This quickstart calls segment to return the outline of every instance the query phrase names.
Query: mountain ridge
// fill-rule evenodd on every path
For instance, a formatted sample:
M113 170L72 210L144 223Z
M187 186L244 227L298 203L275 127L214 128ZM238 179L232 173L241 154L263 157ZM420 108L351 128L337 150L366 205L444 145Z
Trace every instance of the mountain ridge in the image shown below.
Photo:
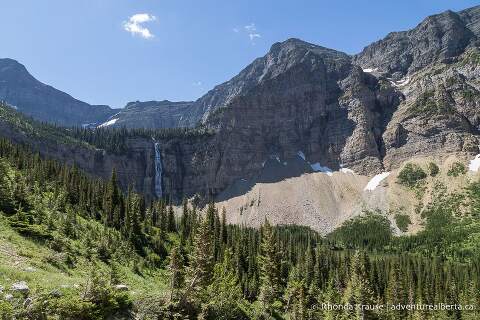
M172 127L181 120L193 126L192 118L202 119L201 127L213 133L196 140L182 135L158 139L163 167L163 190L175 199L192 196L197 193L204 197L214 197L236 182L243 179L254 182L261 174L268 159L279 159L280 164L287 162L301 152L312 166L311 171L327 168L333 171L346 167L359 174L371 175L390 170L415 155L463 152L470 155L478 153L478 129L480 118L477 108L480 86L477 80L479 72L479 51L474 42L458 55L438 61L438 42L432 42L433 49L424 51L430 55L417 63L430 62L422 69L405 74L382 70L374 70L368 56L361 57L366 64L359 65L353 56L293 38L280 43L275 43L266 55L257 59L229 81L216 87L196 102L135 102L128 105L132 123L143 125L158 115L158 108L163 108L168 119L165 123ZM134 161L148 161L147 165L139 163L135 178L140 191L152 191L153 145L150 137L141 137L137 142L143 155ZM437 30L451 30L452 28L437 29L429 26L439 19L454 26L458 25L457 14L445 13L436 18L427 18L420 24L424 29L411 32L421 39L429 39L431 32L438 39ZM478 6L462 13L463 18L473 31L477 26ZM122 119L115 116L109 119L114 126L121 127ZM183 117L184 113L194 109L203 111ZM153 115L145 117L142 112L146 110ZM122 172L122 177L128 177L128 172Z
M74 98L68 94L41 82L34 78L28 71L24 65L13 59L8 58L0 59L0 99L15 107L20 111L38 120L66 126L80 126L84 124L100 123L115 112L110 107L103 105L91 105Z

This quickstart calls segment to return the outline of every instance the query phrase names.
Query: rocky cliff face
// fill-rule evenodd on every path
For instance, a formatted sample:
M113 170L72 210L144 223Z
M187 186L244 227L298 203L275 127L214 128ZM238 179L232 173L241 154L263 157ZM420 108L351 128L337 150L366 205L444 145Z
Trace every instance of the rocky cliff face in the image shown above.
M117 113L112 116L100 126L135 128L148 128L152 129L157 128L166 128L189 127L196 123L191 121L189 116L192 112L193 102L173 102L166 100L162 101L152 101L142 102L138 101L129 103Z
M256 60L236 77L214 89L201 99L204 124L217 132L200 151L196 151L182 162L185 168L202 168L201 175L195 178L203 189L215 194L242 179L255 180L261 176L266 160L274 158L287 165L300 150L310 163L319 165L311 169L328 167L334 170L345 166L359 173L369 175L394 168L404 161L415 156L456 153L478 153L478 137L479 69L480 59L477 36L479 29L479 6L457 13L448 11L428 18L410 31L391 34L368 47L360 55L352 56L294 39L273 45L267 55ZM192 159L204 159L195 164Z
M18 120L23 121L23 118L16 118L17 121L13 122L6 119L2 105L0 108L0 136L7 137L13 142L18 144L30 146L33 150L37 151L43 156L55 159L71 165L75 164L84 171L92 175L107 179L111 176L112 171L115 167L121 187L125 190L130 186L134 187L136 191L145 192L147 197L153 197L154 177L155 171L153 166L154 152L153 145L151 139L139 138L128 139L126 143L128 152L121 155L110 153L62 135L57 132L50 135L46 135L36 127L31 131L18 126ZM27 127L31 127L31 122Z
M362 72L361 68L352 64L350 57L342 53L303 42L296 39L290 39L285 42L275 44L265 57L256 61L254 68L262 70L255 72L258 76L257 85L249 90L247 94L234 98L226 108L220 109L208 118L207 124L217 130L222 139L224 165L219 169L239 177L249 171L255 171L261 168L263 162L272 155L284 160L302 151L310 161L334 169L347 166L363 172L380 170L382 166L381 158L383 146L381 139L382 129L399 100L394 90L381 87L376 78Z
M75 99L69 95L54 88L38 81L29 73L25 67L16 61L11 59L0 59L0 100L4 101L20 111L40 121L55 123L60 125L69 126L100 123L116 112L107 106L94 106Z
M283 43L274 44L266 56L257 60L242 72L250 75L244 85L250 87L245 93L230 97L227 106L218 108L210 113L204 124L214 131L213 135L195 139L189 138L162 141L162 155L165 173L164 182L166 191L178 197L181 193L188 196L197 193L206 196L219 194L228 187L239 181L256 181L264 179L265 167L274 159L273 163L280 163L279 167L273 170L268 179L272 180L282 171L283 176L288 176L288 169L292 167L294 175L318 170L327 167L334 170L346 166L360 173L378 172L383 169L382 159L385 152L382 134L402 96L391 86L382 86L379 80L352 63L351 58L346 54L291 38ZM294 165L300 152L311 165Z
M359 54L354 57L354 62L362 67L388 73L398 79L408 73L416 72L429 65L436 62L447 62L451 59L463 53L465 50L479 45L480 27L480 7L478 6L459 12L448 11L428 17L412 30L400 32L392 32L383 39L369 45Z

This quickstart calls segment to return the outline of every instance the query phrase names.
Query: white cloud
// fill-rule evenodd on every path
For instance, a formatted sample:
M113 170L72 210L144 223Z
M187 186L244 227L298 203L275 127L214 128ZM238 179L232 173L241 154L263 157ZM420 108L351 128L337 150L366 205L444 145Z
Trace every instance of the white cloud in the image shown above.
M133 35L137 35L143 38L148 39L153 38L154 36L149 29L143 26L143 24L148 22L155 21L156 17L152 15L145 13L139 13L141 14L136 14L130 17L129 20L123 23L124 30L132 34Z
M249 38L252 43L254 43L254 40L257 38L261 38L261 36L257 31L256 25L253 23L244 26L244 29L248 35Z
M254 40L262 37L260 33L257 30L255 23L251 23L249 24L242 27L244 28L238 27L232 28L233 32L238 33L246 34L250 40L252 44L255 44Z
M252 41L256 38L261 38L261 35L257 33L250 33L249 36L250 40Z
M199 87L202 86L203 83L201 81L197 81L193 83L193 86Z

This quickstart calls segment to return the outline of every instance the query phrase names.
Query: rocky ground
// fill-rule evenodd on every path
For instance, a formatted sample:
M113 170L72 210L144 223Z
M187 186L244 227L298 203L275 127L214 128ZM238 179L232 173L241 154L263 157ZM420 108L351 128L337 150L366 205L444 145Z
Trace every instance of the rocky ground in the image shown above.
M477 172L468 170L469 162L475 158L467 154L448 154L443 157L415 157L400 165L399 169L394 169L371 190L366 189L370 181L375 180L373 176L360 175L346 171L337 171L330 174L322 172L307 173L299 176L272 183L255 183L247 192L218 202L218 207L226 209L228 222L258 227L267 219L274 224L299 224L306 225L323 234L327 234L340 226L343 222L368 210L378 211L388 216L397 235L403 233L396 227L395 214L405 214L409 216L411 221L407 233L415 233L422 229L423 221L420 212L429 204L440 185L446 186L449 193L463 189L471 181L475 181L480 177ZM430 176L423 180L419 186L414 188L408 188L398 183L398 175L406 163L416 163L428 173L428 165L431 161L439 165L439 173L434 177ZM467 168L465 173L454 177L447 173L455 162L461 163Z

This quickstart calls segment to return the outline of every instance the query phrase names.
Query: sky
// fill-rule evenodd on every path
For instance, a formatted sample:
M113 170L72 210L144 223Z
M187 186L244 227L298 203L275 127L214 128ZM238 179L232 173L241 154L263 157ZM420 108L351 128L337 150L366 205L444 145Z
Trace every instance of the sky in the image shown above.
M456 11L476 5L479 1L455 0L405 0L401 1L369 0L299 0L295 1L273 0L216 0L43 0L0 0L0 57L15 59L26 66L30 73L39 80L90 104L106 104L116 108L125 106L128 101L165 100L177 101L195 100L218 84L230 79L256 58L264 55L274 43L294 37L316 44L353 54L392 31L411 29L427 16L450 9Z

